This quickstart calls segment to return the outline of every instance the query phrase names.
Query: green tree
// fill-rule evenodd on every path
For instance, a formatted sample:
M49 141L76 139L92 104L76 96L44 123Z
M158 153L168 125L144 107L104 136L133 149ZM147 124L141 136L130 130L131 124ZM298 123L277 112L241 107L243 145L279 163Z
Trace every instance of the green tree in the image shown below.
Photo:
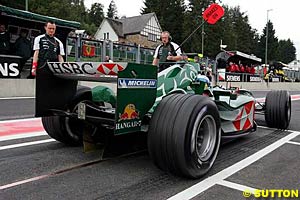
M10 0L1 0L0 4L5 6L14 8L21 9L25 10L25 0L12 0L14 1Z
M243 13L240 11L240 7L235 7L229 12L232 12L233 30L235 36L234 41L234 49L237 50L247 53L252 53L253 49L252 48L252 42L254 38L254 32L251 27L249 23L248 16Z
M111 0L110 4L109 5L107 13L107 17L110 18L117 19L118 17L117 15L118 11L117 13L117 8L115 3L114 0Z
M88 12L89 20L89 22L95 24L98 28L101 23L104 17L104 13L103 10L104 6L100 3L96 3L92 4L91 8Z
M76 0L78 1L70 0L46 0L42 1L38 0L30 0L29 3L29 10L33 12L49 16L51 16L63 19L76 21L80 22L84 22L86 19L86 9L84 5L84 1L82 0Z
M185 18L184 30L184 34L185 38L189 36L195 29L197 27L201 24L203 20L202 17L202 12L214 1L206 0L189 0L189 2L186 13ZM194 34L186 43L184 46L187 52L188 51L193 52L197 52L197 53L201 52L202 46L202 34L206 35L207 28L206 24L203 24L203 34L202 32L202 28L196 32ZM204 44L204 49L206 49L205 46Z
M268 27L268 40L267 47L268 45L267 54L267 63L271 62L269 61L274 61L278 60L278 39L275 35L275 31L273 27L273 23L269 20L264 29L263 28L263 33L260 37L260 39L258 45L259 48L258 55L261 58L263 58L263 62L265 62L266 42L266 37L267 25Z
M88 34L93 34L96 32L97 28L94 20L97 22L98 19L90 17L94 14L98 15L101 11L98 13L97 6L96 8L95 6L90 16L85 6L83 0L46 0L42 1L38 0L30 0L29 3L29 11L40 14L59 18L67 20L77 21L81 23L81 25L80 29L84 29L86 30Z
M179 44L183 40L183 36L182 32L184 28L183 29L185 11L185 7L184 0L166 0L162 1L154 0L145 0L144 2L144 6L142 9L142 14L150 13L151 12L155 12L159 21L160 24L163 30L166 30L170 32L174 41Z
M296 59L296 49L293 43L290 39L286 40L279 40L278 47L278 61L281 61L285 63L288 63Z

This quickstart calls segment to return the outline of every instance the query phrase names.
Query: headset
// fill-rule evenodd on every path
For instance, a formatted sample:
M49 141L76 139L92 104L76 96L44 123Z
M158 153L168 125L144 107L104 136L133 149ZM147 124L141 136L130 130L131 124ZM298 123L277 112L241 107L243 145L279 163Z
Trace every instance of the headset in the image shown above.
M172 38L169 32L168 31L164 31L160 34L167 33L169 35L168 40L170 43L172 40ZM161 38L160 36L160 40L163 40Z

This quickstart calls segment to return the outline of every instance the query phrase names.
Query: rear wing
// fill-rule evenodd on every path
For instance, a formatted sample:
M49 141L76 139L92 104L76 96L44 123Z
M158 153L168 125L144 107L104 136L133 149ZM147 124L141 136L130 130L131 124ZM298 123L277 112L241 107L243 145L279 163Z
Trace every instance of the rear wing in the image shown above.
M121 62L119 63L82 62L65 62L61 63L57 62L49 62L48 67L51 72L46 82L37 77L36 114L38 116L51 116L57 110L68 111L68 106L72 101L76 93L76 88L78 80L83 81L90 81L99 82L99 86L103 82L117 85L116 104L112 106L115 107L115 113L114 120L115 134L119 134L141 130L142 120L146 113L148 112L155 102L157 90L157 66L142 64ZM92 99L96 93L96 87L94 91L92 88ZM43 86L41 90L39 84Z

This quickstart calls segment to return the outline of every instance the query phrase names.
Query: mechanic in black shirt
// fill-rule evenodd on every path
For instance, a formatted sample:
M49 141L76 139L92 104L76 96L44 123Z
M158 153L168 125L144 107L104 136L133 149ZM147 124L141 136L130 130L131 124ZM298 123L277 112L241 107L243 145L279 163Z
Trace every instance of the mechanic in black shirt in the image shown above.
M34 51L32 68L31 72L32 76L36 76L36 73L37 69L41 69L44 68L47 62L63 62L64 60L62 56L65 56L63 44L62 43L59 39L54 36L56 30L56 26L54 22L47 22L45 25L46 34L40 35L35 38L34 43L33 49Z
M165 69L174 64L174 62L182 60L184 58L180 55L182 54L181 50L177 44L171 41L172 38L171 37L169 32L167 31L163 31L161 34L162 45L161 43L156 49L154 53L153 65L159 65L159 72Z

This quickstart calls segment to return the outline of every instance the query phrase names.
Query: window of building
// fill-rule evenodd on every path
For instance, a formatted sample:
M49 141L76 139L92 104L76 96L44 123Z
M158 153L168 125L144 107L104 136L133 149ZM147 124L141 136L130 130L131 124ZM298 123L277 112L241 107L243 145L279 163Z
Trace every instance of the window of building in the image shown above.
M145 35L144 36L148 37L148 40L153 41L155 41L156 43L157 39L159 39L161 31L158 25L158 23L154 17L152 17L149 21L145 27L141 32L141 35Z
M156 42L157 40L157 38L155 34L148 33L148 39L149 41L153 41Z
M108 41L109 37L109 32L105 33L103 33L104 35L103 39L107 39Z

